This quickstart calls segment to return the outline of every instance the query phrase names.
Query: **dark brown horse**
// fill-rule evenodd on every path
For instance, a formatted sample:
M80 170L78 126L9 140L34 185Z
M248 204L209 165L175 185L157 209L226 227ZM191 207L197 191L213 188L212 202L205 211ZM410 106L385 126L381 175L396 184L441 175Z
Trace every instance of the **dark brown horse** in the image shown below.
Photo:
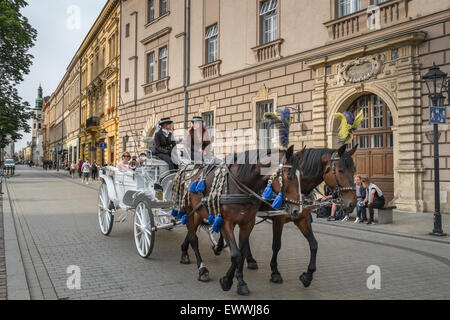
M304 149L302 153L297 153L291 171L299 170L301 178L301 193L305 194L309 194L320 184L324 182L333 189L337 197L342 198L344 208L347 212L351 212L354 208L356 204L356 192L353 186L353 178L355 169L352 157L357 148L357 145L347 153L345 144L339 150L325 149ZM310 286L316 267L316 257L318 246L312 230L310 216L311 209L304 209L298 218L294 218L290 215L275 216L270 219L273 221L273 242L272 246L273 254L270 265L272 272L270 281L274 283L282 283L283 280L278 269L277 257L281 246L281 238L284 225L289 222L293 222L298 227L309 243L310 251L310 262L306 273L303 273L299 278L305 287ZM249 247L248 252L247 261L249 269L257 269L258 267L255 260L252 256ZM220 237L218 244L214 249L215 254L219 254L223 248L223 238ZM260 210L267 211L271 208L264 205Z
M252 154L262 154L258 152L244 152L245 164L234 163L226 166L219 166L219 170L228 170L227 190L223 194L244 195L250 195L247 202L224 204L220 205L220 211L223 221L221 234L229 245L231 257L231 266L225 276L220 279L222 290L227 291L231 289L235 273L238 282L236 291L241 295L246 295L250 292L243 278L243 268L245 257L249 256L249 236L255 224L256 214L262 204L257 198L266 187L269 179L273 178L272 185L273 191L278 194L282 192L284 199L291 201L285 206L289 214L298 214L299 206L294 203L300 199L298 184L296 177L290 173L293 161L302 155L294 155L293 145L286 151L281 150L275 154L265 151L263 156L254 161L250 159ZM205 178L206 188L204 193L189 193L189 204L182 208L185 213L192 213L188 217L187 226L188 232L185 240L181 247L182 251L181 263L189 263L189 257L187 251L190 244L195 253L199 274L198 281L209 281L209 272L202 260L198 247L198 239L196 232L198 228L209 215L208 209L202 203L202 198L209 195L216 173L212 172ZM234 236L234 227L239 224L239 247ZM191 178L192 182L198 178L199 174ZM235 161L240 155L234 155ZM277 162L273 165L274 156Z

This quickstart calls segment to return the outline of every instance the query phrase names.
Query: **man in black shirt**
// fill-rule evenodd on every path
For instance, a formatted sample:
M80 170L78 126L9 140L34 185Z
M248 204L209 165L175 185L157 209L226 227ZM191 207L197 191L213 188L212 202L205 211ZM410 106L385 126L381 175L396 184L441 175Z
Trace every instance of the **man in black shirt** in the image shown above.
M161 128L155 135L155 151L156 151L155 155L157 156L168 164L170 170L178 169L178 165L174 164L171 158L172 150L176 146L176 142L173 139L172 128L171 128L173 121L168 118L164 118L160 120L159 124Z

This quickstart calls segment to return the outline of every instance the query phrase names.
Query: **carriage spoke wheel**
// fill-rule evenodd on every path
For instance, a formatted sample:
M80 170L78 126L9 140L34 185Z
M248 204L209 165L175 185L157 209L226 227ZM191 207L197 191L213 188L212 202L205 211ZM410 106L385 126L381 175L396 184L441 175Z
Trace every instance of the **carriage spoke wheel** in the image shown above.
M146 202L142 201L143 202L139 202L136 208L134 218L134 234L136 246L138 252L141 257L145 258L149 257L153 250L154 243L155 239L155 230L152 230L155 226L153 214L150 208Z
M103 183L100 188L98 198L98 219L100 227L101 233L107 236L111 233L114 221L113 217L112 212L109 208L109 199L106 184Z

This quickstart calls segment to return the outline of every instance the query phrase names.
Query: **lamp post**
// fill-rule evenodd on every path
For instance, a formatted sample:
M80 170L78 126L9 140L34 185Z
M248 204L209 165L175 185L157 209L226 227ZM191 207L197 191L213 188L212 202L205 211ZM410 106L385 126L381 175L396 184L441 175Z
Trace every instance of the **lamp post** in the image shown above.
M104 129L101 131L102 139L101 139L104 144L106 137L106 136L108 132ZM102 152L102 167L105 166L104 155L105 148L101 148Z
M432 102L433 107L442 107L445 98L442 93L445 87L449 90L448 94L449 104L450 102L450 89L448 83L446 86L447 73L442 72L433 62L433 66L429 70L422 78L426 83L428 91L428 95ZM442 222L440 210L439 164L439 139L438 124L433 121L434 133L433 137L434 147L434 175L435 201L434 224L433 231L429 234L437 236L446 236L442 229ZM429 114L431 115L431 109ZM431 116L430 121L432 121Z

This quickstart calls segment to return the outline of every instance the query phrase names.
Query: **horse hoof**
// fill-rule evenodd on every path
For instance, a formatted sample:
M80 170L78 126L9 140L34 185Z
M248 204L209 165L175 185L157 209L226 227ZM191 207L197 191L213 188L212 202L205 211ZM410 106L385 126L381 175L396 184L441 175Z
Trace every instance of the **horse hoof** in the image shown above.
M180 262L182 264L190 264L190 260L188 255L182 255Z
M306 273L303 273L299 278L300 282L301 281L305 288L309 287L311 283L312 279L312 276L310 276Z
M251 261L253 262L248 262L248 269L252 270L256 270L258 269L258 265L256 261Z
M203 268L199 269L199 275L198 280L202 282L208 282L210 280L209 276L209 272L207 268L205 267L201 267Z
M277 274L272 274L271 277L270 282L279 284L283 283L283 279L281 275L279 273Z
M228 280L227 277L224 277L219 280L221 287L223 291L229 291L231 289L232 285L233 282Z
M222 249L218 250L219 249L215 246L213 246L212 249L214 253L216 256L220 256L222 252Z
M243 286L238 286L237 291L238 294L243 296L247 296L251 293L250 292L247 285L241 285Z

